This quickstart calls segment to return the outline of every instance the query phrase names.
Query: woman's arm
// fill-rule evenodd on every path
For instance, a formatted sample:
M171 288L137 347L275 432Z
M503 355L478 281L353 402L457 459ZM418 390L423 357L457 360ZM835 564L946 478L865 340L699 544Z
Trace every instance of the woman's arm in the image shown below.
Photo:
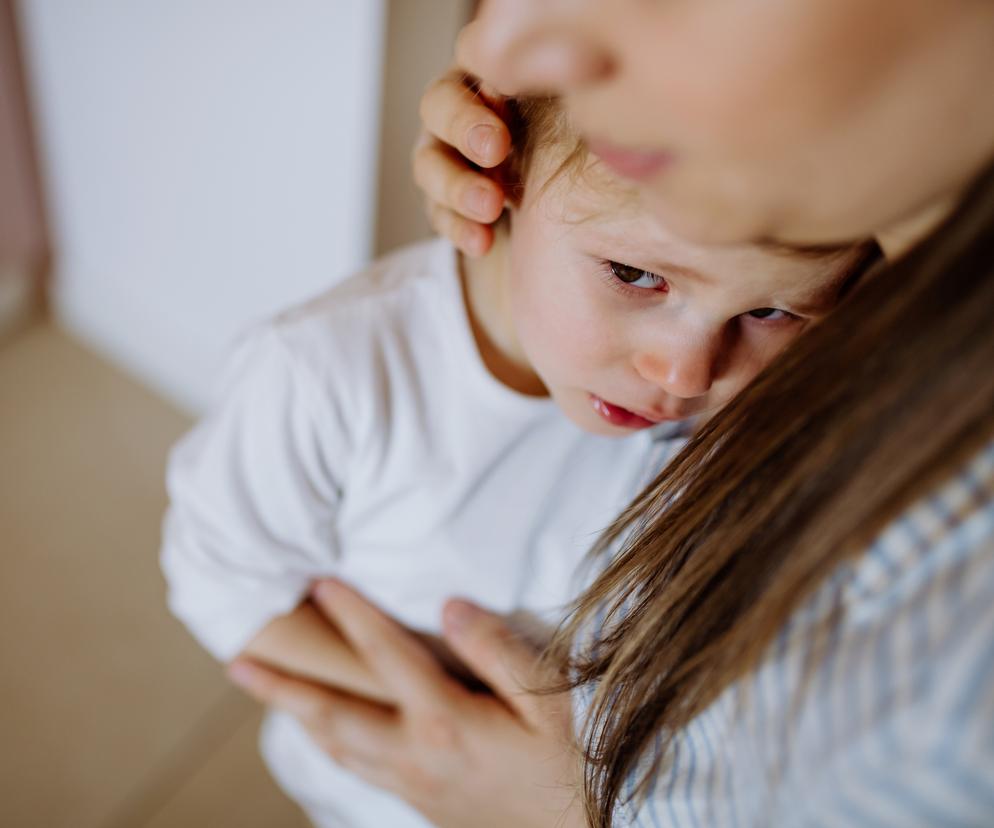
M312 683L285 676L242 658L231 665L230 676L257 699L295 715L332 758L367 781L401 796L440 828L580 828L585 822L579 796L580 762L572 740L571 708L568 696L536 694L523 688L542 685L536 652L509 631L500 618L463 601L449 601L444 614L445 638L453 649L494 691L494 695L474 693L447 675L425 646L353 591L335 581L325 581L315 591L315 606L339 628L354 650L363 653L378 681L397 690L396 708L385 708Z

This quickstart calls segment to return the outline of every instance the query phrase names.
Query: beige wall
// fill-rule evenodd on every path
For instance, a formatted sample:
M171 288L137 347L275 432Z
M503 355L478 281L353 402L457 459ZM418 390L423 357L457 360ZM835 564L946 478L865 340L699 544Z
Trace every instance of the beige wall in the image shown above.
M21 0L18 9L44 167L48 171L46 192L57 252L50 301L61 326L187 410L199 412L211 397L221 365L234 339L253 322L315 294L367 262L374 248L376 188L387 0L338 0L334 2L242 2L238 0L127 3L120 0Z
M0 0L0 340L19 328L40 303L42 282L47 266L48 254L40 184L34 152L29 112L25 92L23 69L12 0Z
M422 198L411 180L410 153L419 130L418 103L425 85L448 66L457 33L469 16L473 0L389 0L380 152L377 223L375 250L377 255L411 241L430 235L431 229L424 212Z
M34 267L43 253L45 235L24 92L22 70L11 0L0 0L0 264Z

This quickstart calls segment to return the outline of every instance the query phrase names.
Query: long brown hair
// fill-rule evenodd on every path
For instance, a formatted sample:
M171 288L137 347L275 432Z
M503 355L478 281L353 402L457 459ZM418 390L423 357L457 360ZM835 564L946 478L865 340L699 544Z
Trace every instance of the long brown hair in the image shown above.
M625 782L646 757L655 756L634 790L644 796L673 737L735 680L754 668L790 614L846 558L858 554L887 521L946 476L994 432L994 171L985 173L944 226L900 260L871 275L826 321L806 332L700 432L604 535L595 552L620 542L621 551L577 603L550 651L578 685L597 682L586 730L585 793L591 824L609 828ZM593 642L577 651L577 644L602 617ZM659 738L663 750L649 752Z

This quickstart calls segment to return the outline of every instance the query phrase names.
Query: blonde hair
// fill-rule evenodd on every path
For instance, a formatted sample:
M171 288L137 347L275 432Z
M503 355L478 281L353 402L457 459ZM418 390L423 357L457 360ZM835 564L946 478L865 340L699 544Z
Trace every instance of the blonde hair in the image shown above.
M520 203L526 182L535 168L537 156L551 152L559 163L540 185L544 188L563 175L580 175L586 166L590 156L587 146L573 126L557 98L535 96L510 99L508 103L508 122L512 135L513 150L506 173L505 183L513 203Z

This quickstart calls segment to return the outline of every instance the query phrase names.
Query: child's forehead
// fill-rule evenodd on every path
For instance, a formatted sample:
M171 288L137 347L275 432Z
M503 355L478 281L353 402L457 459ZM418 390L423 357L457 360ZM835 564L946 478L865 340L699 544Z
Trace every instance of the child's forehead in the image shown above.
M652 214L645 207L639 191L635 186L613 174L594 156L588 153L578 162L571 163L563 153L548 147L536 154L525 188L551 207L563 206L574 221L594 221L599 219L605 223Z
M702 244L688 241L669 231L652 208L644 202L637 188L613 175L592 156L583 166L557 173L554 164L538 168L536 206L549 220L561 226L564 233L603 257L662 273L689 275L704 286L735 291L768 290L793 294L833 294L848 272L847 263L851 257L845 250L823 256L801 255L788 249L752 244Z
M801 257L788 250L753 244L705 244L689 241L670 231L653 207L645 202L640 189L610 172L596 157L590 156L581 167L561 171L554 164L539 169L535 182L536 200L547 217L575 229L578 234L592 235L617 245L680 255L690 259L736 262L740 264L752 263L798 271L823 269L825 261L809 256Z

